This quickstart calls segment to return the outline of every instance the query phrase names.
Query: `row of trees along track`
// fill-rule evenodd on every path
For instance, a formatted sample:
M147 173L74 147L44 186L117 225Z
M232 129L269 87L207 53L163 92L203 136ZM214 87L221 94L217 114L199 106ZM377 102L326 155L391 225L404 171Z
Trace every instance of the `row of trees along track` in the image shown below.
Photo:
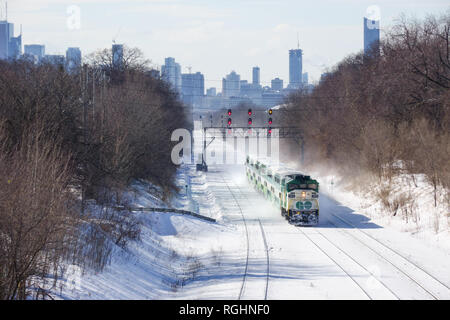
M380 53L374 52L365 55L361 53L349 56L332 69L327 74L311 93L299 91L288 99L283 124L301 124L303 137L308 151L306 161L310 163L320 163L326 167L337 167L345 177L356 180L369 173L375 179L388 181L398 173L423 174L434 189L434 204L437 205L438 187L442 186L448 191L450 187L450 136L450 49L449 45L450 23L450 11L438 17L430 16L423 21L400 19L386 34L380 45ZM398 205L385 203L394 216L398 209ZM387 194L380 194L380 198L387 198Z
M112 206L126 206L121 192L134 179L145 179L160 187L163 198L176 189L173 180L176 170L170 159L171 149L170 135L174 129L188 126L183 106L167 84L151 76L149 63L138 49L124 48L124 64L114 66L111 50L102 50L89 56L86 65L76 72L68 74L62 66L43 64L36 65L26 60L0 61L0 299L50 298L49 291L64 270L64 260L101 270L109 260L113 244L124 247L128 241L139 237L139 225L133 215L111 209ZM103 206L103 210L91 210L90 199Z

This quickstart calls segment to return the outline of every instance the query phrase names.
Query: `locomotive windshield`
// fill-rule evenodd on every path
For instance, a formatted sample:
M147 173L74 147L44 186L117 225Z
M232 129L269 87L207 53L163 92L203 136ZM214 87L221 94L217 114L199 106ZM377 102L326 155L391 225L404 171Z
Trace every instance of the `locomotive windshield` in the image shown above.
M287 185L287 190L288 192L296 189L309 189L313 190L318 191L318 184L316 180L311 179L311 177L309 176L302 175L298 174L295 174L287 176L292 179Z
M298 183L292 182L287 184L287 190L288 192L296 189L309 189L316 190L317 192L318 186L316 183L308 183L310 184L302 183Z

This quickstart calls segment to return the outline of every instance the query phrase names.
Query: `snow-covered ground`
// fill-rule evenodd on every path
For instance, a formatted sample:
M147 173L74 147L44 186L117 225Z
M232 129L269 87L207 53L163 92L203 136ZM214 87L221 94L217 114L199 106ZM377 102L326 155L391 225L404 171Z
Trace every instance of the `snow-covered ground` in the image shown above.
M450 299L450 251L426 243L394 228L380 226L367 217L340 203L323 193L320 198L321 214L319 227L310 228L295 227L287 223L278 211L249 185L245 177L243 166L210 166L208 173L196 172L193 166L185 166L179 173L179 186L191 185L173 202L176 207L191 210L216 219L216 224L189 216L170 213L137 213L142 223L141 241L130 244L127 250L116 248L110 265L101 273L87 272L82 276L76 267L72 267L64 280L66 284L62 291L58 291L59 297L65 299L350 299ZM161 202L149 193L144 185L136 186L135 206L162 206Z
M440 186L437 190L437 201L435 206L434 197L434 191L423 175L401 174L395 177L391 181L373 182L362 187L353 185L335 175L323 175L319 170L311 174L318 179L323 193L371 219L372 222L384 227L407 233L415 238L425 242L430 246L439 247L444 250L450 251L450 210L445 191ZM384 191L384 204L377 194Z
M320 222L317 227L296 227L288 223L276 208L251 187L247 181L243 165L210 165L207 173L195 171L195 166L186 165L179 170L177 183L182 191L171 203L172 207L191 211L216 219L215 223L189 216L172 213L144 212L136 213L142 223L141 241L130 244L127 250L116 248L111 262L102 273L96 274L88 271L82 276L74 265L62 282L67 284L58 296L64 299L450 299L450 250L444 245L428 237L411 234L398 227L401 221L385 223L382 215L374 213L375 208L381 210L380 204L367 205L370 197L365 198L347 191L335 180L332 188L328 177L310 174L321 179ZM149 190L149 184L136 184L132 206L161 207L166 205ZM420 225L429 225L422 216ZM442 232L439 239L447 240ZM444 221L440 221L442 230Z

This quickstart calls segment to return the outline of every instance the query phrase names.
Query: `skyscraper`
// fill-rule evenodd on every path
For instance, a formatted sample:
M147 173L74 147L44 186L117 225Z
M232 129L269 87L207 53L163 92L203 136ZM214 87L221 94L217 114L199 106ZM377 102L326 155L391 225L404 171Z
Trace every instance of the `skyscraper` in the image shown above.
M162 67L161 71L162 75L162 79L172 84L173 88L177 90L178 93L181 93L182 87L181 67L180 64L176 63L174 58L170 57L166 58L165 59L165 63Z
M82 57L81 50L76 47L72 47L67 49L66 54L66 69L69 73L73 73L77 71L81 66Z
M187 74L182 74L182 99L185 104L195 105L199 105L204 95L204 74L198 72L194 74L191 73Z
M238 97L240 94L240 75L239 75L234 71L233 70L230 74L226 75L226 78L223 78L222 83L222 96L227 97Z
M19 37L11 37L9 43L8 53L8 57L11 59L19 59L22 55L22 35L17 36Z
M259 85L260 83L260 68L256 66L257 67L253 67L253 79L252 83L255 85Z
M10 39L13 37L14 33L14 27L12 23L8 23L7 21L0 21L0 59L7 59L9 55L9 49Z
M292 89L297 89L301 87L302 83L302 50L300 49L291 49L293 50L289 50L289 85L288 87Z
M45 55L45 45L33 44L29 44L31 45L25 45L24 48L24 52L26 56L34 57L33 58L33 60L37 63L41 61Z
M0 21L0 59L18 59L22 54L22 36L14 37L14 24L6 21Z
M379 53L380 31L380 21L378 20L372 20L365 17L364 18L364 54L369 54L374 53L372 54L378 55Z

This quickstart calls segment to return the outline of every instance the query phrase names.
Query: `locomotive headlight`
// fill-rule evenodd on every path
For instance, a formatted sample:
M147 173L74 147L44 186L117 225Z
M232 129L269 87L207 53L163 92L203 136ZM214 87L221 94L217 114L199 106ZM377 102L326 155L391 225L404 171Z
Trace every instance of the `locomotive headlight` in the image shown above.
M306 198L306 192L304 191L302 191L301 196L302 198Z

